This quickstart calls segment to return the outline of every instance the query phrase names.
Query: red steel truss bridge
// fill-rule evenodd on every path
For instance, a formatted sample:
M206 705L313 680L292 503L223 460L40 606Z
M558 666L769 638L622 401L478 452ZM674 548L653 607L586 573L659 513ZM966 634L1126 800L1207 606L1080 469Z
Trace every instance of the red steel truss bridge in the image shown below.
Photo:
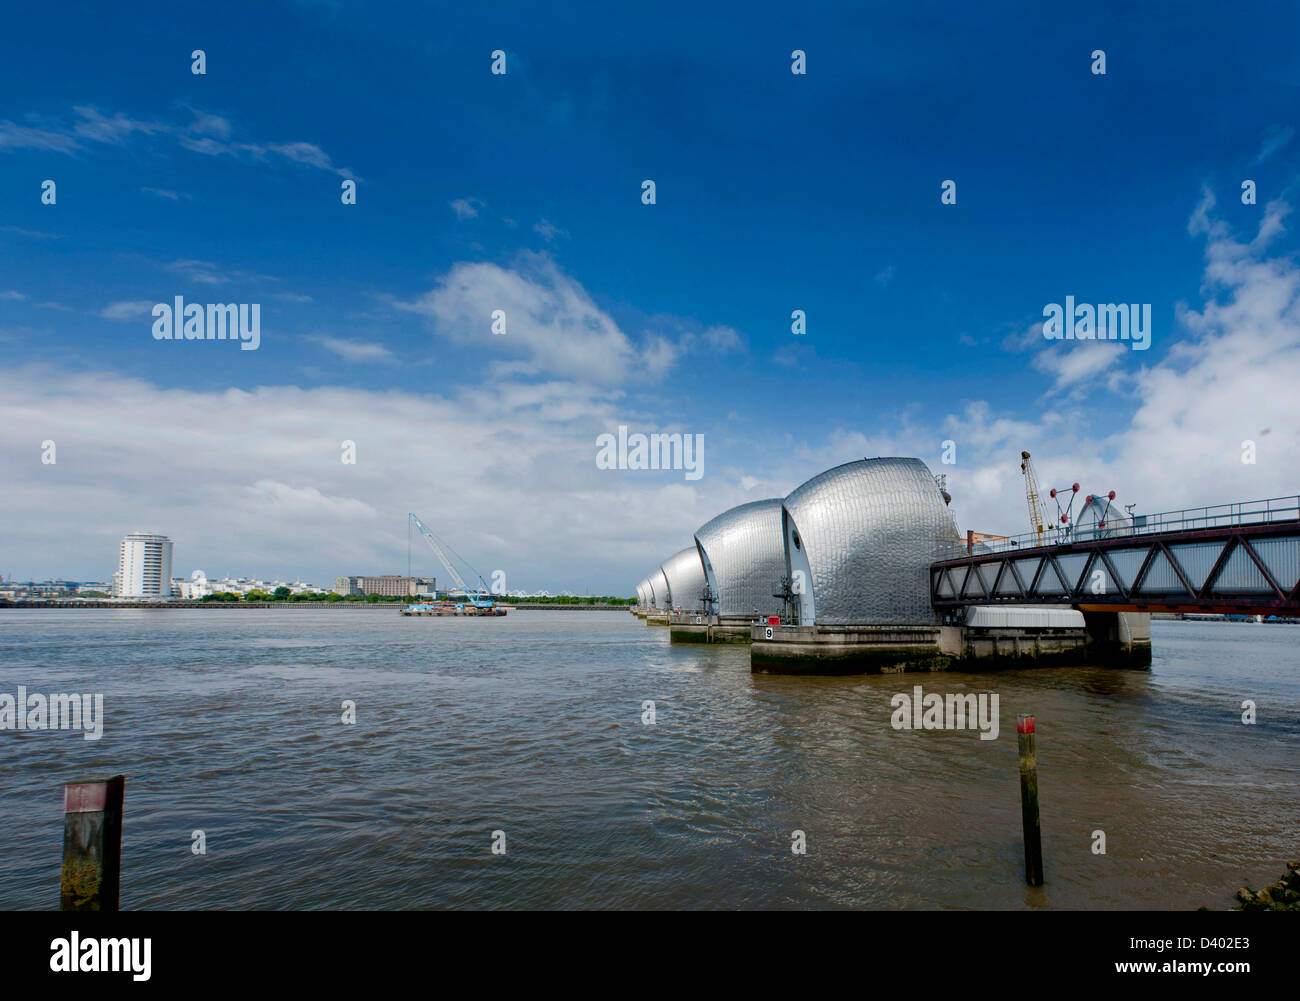
M972 604L1069 604L1086 611L1187 612L1300 616L1300 497L1294 496L1130 517L1118 516L1109 523L1051 530L1015 538L969 540L965 547L930 565L930 587L933 606L944 611Z

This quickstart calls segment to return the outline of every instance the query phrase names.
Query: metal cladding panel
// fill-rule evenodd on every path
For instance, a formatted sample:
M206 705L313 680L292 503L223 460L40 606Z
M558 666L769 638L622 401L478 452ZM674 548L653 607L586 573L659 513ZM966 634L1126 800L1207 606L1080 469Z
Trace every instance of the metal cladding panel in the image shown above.
M668 609L669 590L667 581L661 568L651 574L650 582L652 588L653 608L664 610Z
M706 556L713 572L718 614L722 616L735 615L752 615L756 609L760 615L781 614L783 601L775 596L786 573L781 520L782 499L774 498L749 503L730 509L702 526L695 534L696 541Z
M967 610L965 624L974 628L1058 628L1081 629L1086 626L1083 612L1068 608L1047 608L1031 606L1007 607L970 606Z
M1300 580L1300 540L1293 538L1256 540L1250 544L1280 586L1288 591L1294 588Z
M703 607L702 596L705 583L705 575L697 547L693 545L680 551L665 561L661 568L667 582L670 605L673 609L694 610Z
M891 457L855 461L824 472L793 491L783 502L809 563L816 624L931 624L939 621L930 601L928 566L934 559L948 555L961 539L932 473L920 459Z

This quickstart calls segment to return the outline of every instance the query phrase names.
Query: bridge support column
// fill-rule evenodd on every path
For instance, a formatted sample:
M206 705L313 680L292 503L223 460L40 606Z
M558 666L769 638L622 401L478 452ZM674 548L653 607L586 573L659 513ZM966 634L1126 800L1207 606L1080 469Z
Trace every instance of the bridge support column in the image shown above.
M1098 663L1117 667L1148 668L1151 662L1150 613L1084 611L1085 628L1089 638L1089 645Z

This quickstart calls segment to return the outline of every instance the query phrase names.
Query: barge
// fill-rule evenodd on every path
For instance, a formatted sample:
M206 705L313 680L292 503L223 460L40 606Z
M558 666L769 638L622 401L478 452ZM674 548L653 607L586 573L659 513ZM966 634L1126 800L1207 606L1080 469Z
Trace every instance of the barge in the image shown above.
M468 602L443 602L414 604L402 609L401 614L405 616L504 616L508 613L505 607L493 604L485 607L479 606Z

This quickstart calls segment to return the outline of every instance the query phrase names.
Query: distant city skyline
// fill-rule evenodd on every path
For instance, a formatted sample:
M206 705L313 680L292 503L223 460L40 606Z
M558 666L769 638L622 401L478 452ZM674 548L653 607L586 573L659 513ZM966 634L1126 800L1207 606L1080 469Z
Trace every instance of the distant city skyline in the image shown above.
M320 584L297 577L262 577L244 574L209 576L204 573L209 593L225 591L239 593L254 589L273 589L280 586L288 587L295 593L306 590L342 593L329 584ZM0 575L0 596L10 589L22 587L41 588L67 586L84 590L90 588L110 592L113 586L111 579L84 579L55 576L33 577L15 577L5 573ZM603 592L562 587L552 589L543 587L534 589L511 588L501 593L510 597L551 597L559 595L571 595L577 597L633 597L635 588L627 595L617 592ZM192 577L172 576L173 585L190 584ZM349 575L356 577L375 577L383 575ZM174 587L173 596L181 596L179 590ZM448 589L438 586L439 593L446 593Z

